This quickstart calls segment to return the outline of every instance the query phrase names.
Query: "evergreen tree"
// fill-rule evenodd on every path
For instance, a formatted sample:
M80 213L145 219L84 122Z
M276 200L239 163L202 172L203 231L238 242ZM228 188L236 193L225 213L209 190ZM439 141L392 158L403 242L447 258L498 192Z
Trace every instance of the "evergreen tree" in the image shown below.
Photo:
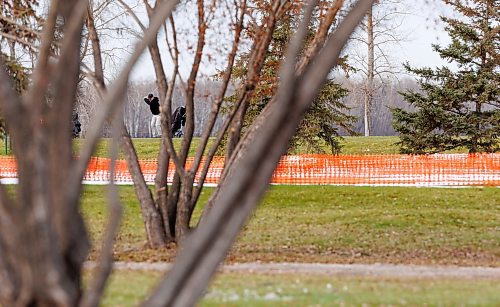
M342 98L348 95L348 90L330 79L325 84L320 94L306 113L302 122L290 143L289 152L293 152L297 149L304 148L307 152L318 153L324 153L325 145L330 147L332 153L338 153L340 149L339 139L340 141L339 126L349 133L354 134L352 126L356 118L347 114L349 108L342 102ZM264 66L260 75L259 83L255 90L252 100L247 109L244 124L244 128L249 126L253 122L276 92L279 81L279 69L284 57L287 46L297 26L296 17L289 14L277 24L265 61ZM245 77L249 54L242 54L236 63L233 72L233 77L237 79ZM229 103L238 96L237 93L228 99ZM344 60L339 64L343 67L347 67Z
M24 62L31 60L35 57L37 52L36 47L42 19L36 13L36 8L39 2L35 0L2 0L0 3L0 61L4 63L8 74L11 78L13 82L13 86L16 92L20 93L28 87L31 70ZM0 118L0 135L5 135L5 127L3 119Z
M461 147L466 148L471 152L499 152L500 115L499 88L500 90L499 43L500 30L499 21L499 0L474 0L470 1L444 0L458 12L462 14L463 18L441 18L446 24L446 30L452 39L451 44L444 48L434 44L434 49L443 59L457 64L458 70L442 67L434 70L430 68L413 68L406 65L407 70L418 75L422 92L412 91L402 93L404 99L417 109L413 113L399 108L393 109L394 127L400 135L401 152L406 153L432 153Z

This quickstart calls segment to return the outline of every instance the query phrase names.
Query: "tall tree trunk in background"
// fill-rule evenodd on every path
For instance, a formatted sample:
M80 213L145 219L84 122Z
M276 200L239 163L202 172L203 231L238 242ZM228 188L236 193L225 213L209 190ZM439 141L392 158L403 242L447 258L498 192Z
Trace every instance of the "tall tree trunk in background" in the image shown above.
M87 11L86 21L86 25L88 30L88 35L91 42L92 48L92 52L94 64L94 79L92 80L94 85L97 89L98 93L102 93L105 88L104 75L102 58L102 54L100 44L99 36L96 29L95 24L92 5L89 3Z
M159 210L143 176L141 175L139 161L136 152L125 124L123 124L120 140L121 148L124 154L128 166L133 178L135 192L139 200L144 223L147 242L151 248L160 248L166 246L172 239L165 230L165 224L162 219ZM89 33L89 38L92 44L92 51L94 63L93 83L96 88L99 95L102 99L107 89L104 79L102 55L100 45L99 36L96 30L94 21L93 10L89 3L86 22ZM157 73L157 83L162 100L165 96L166 89L166 78L163 72ZM149 46L155 68L159 65L161 66L161 59L158 65L159 52L156 40Z
M373 10L371 7L367 13L367 45L368 49L367 68L367 77L365 86L364 109L364 136L371 136L371 121L370 117L371 109L373 102L374 88L373 84L374 80L374 44L373 21Z

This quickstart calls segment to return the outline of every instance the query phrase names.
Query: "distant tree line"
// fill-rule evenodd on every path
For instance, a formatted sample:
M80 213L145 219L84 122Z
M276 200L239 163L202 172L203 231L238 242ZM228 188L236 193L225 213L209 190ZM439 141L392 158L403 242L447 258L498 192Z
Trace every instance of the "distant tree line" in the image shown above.
M407 103L399 93L408 90L418 90L419 86L416 80L409 78L404 78L398 81L375 82L375 92L371 114L372 136L393 136L397 134L392 126L393 117L390 109L396 107L408 110L415 109ZM149 123L151 115L147 105L143 102L143 98L149 93L157 94L156 86L154 81L132 82L127 90L124 118L125 124L131 136L135 138L144 138L149 137ZM348 95L341 100L349 109L344 112L355 117L356 121L352 125L353 131L358 135L363 135L364 127L363 115L364 107L363 81L352 78L339 77L334 79L349 91ZM200 136L204 125L210 112L210 102L214 99L217 81L207 80L198 81L196 94L199 98L199 104L196 109L195 116L195 136ZM85 135L92 112L98 104L99 98L93 86L82 83L79 92L77 109L82 127L82 137ZM174 90L172 106L173 110L177 107L182 105L183 97L183 92L179 87ZM351 134L340 128L339 133L345 136ZM103 136L108 136L109 132L103 129ZM221 124L222 114L217 122L217 126Z
M145 138L149 137L149 123L152 116L148 106L144 103L143 98L151 93L158 97L158 91L154 81L133 82L129 84L125 98L124 123L132 138ZM211 102L217 94L212 90L217 88L215 81L205 80L198 83L196 90L196 95L200 103L196 106L195 119L195 136L200 136L210 113ZM100 98L93 86L89 84L83 83L80 88L78 98L77 109L82 127L82 137L84 137L87 130L91 115L99 103ZM178 86L174 91L172 99L172 110L184 104L183 91ZM102 136L107 137L110 133L107 129L103 129ZM216 127L221 126L221 118L216 121Z

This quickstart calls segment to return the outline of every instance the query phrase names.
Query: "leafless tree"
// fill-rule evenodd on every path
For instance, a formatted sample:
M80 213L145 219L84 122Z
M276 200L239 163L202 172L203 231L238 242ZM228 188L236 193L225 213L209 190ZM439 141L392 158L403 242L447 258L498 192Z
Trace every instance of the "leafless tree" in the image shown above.
M401 67L390 54L392 50L389 48L397 46L404 41L404 35L401 30L405 15L408 15L408 9L401 0L378 0L368 11L364 20L361 24L360 30L356 32L352 39L356 45L349 49L351 51L349 57L352 61L354 66L361 74L364 81L364 85L361 89L363 98L363 104L364 136L370 136L372 128L371 123L371 111L377 90L376 86L396 75L399 71ZM365 48L362 52L359 48Z
M82 267L88 253L89 243L83 219L79 211L79 200L82 188L81 182L91 155L100 137L101 129L106 121L112 122L114 140L110 156L116 158L118 142L124 147L130 144L124 131L122 116L124 96L130 72L144 49L153 45L159 29L177 5L175 1L159 1L151 11L149 24L119 76L102 91L102 101L94 116L78 158L72 155L70 120L80 76L81 34L88 8L86 0L53 1L43 31L39 57L30 89L21 97L14 92L4 69L0 69L0 109L11 129L18 166L19 182L14 197L0 184L0 304L7 306L97 306L112 266L112 244L121 211L116 189L111 181L109 188L111 214L98 268L93 280L85 292L81 283ZM371 4L372 0L360 0L332 33L307 54L312 55L304 66L297 62L316 1L305 7L304 20L289 48L286 62L281 71L281 85L274 100L238 144L230 158L227 170L214 201L213 207L203 223L188 238L167 279L158 286L143 306L191 306L197 301L240 230L266 189L274 169L307 108L316 95L331 69L335 65L344 44ZM190 198L187 189L191 189L196 169L184 169L184 163L194 127L187 126L183 147L179 153L175 152L169 138L163 140L169 156L177 165L178 189L177 221L185 219L189 215L196 193ZM198 40L193 69L186 82L188 117L193 118L193 92L204 39L201 33ZM61 48L58 58L51 57L50 45L53 40L56 21L61 21ZM161 222L170 222L155 202L151 208L146 208L145 218ZM204 32L204 3L198 0L199 31ZM187 227L182 225L175 230L176 238L186 235ZM199 165L203 151L201 146L195 158L195 165ZM171 83L162 97L168 101L172 91ZM275 1L272 6L278 9L286 2ZM163 121L168 124L169 116L163 109ZM136 182L136 188L142 189L145 185ZM132 172L136 164L128 162ZM230 74L230 60L225 73ZM58 99L47 100L47 94ZM242 7L238 19L242 19ZM140 191L139 196L148 195ZM222 102L223 94L217 100Z
M382 77L382 81L378 78L374 80L374 89L373 100L370 109L370 134L380 136L392 136L397 134L392 126L392 114L391 109L396 107L410 110L411 106L407 104L399 93L410 89L418 91L419 87L416 81L410 78L390 78ZM337 78L338 82L348 89L349 93L345 98L344 102L350 109L349 114L354 116L358 119L354 125L354 131L362 136L365 130L364 111L364 98L365 100L364 89L366 85L365 80L354 78ZM345 131L341 133L347 134Z

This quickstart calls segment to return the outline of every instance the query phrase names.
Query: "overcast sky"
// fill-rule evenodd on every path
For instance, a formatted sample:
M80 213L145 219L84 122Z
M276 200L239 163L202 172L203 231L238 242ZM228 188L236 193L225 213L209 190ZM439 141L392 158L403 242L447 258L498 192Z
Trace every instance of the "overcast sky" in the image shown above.
M404 34L406 40L398 46L391 47L391 57L399 64L407 61L413 66L419 67L426 66L434 67L440 66L448 64L441 59L437 53L432 50L432 44L438 44L443 46L449 44L449 37L443 28L443 24L439 20L439 14L451 13L440 2L436 1L431 4L422 5L424 0L416 0L416 2L411 2L411 14L405 17L403 26L401 30ZM153 66L148 54L146 51L136 66L131 77L132 81L147 80L154 80ZM206 64L202 71L208 75L215 73L213 68ZM164 59L168 63L168 58L165 54ZM185 70L187 74L187 64Z

